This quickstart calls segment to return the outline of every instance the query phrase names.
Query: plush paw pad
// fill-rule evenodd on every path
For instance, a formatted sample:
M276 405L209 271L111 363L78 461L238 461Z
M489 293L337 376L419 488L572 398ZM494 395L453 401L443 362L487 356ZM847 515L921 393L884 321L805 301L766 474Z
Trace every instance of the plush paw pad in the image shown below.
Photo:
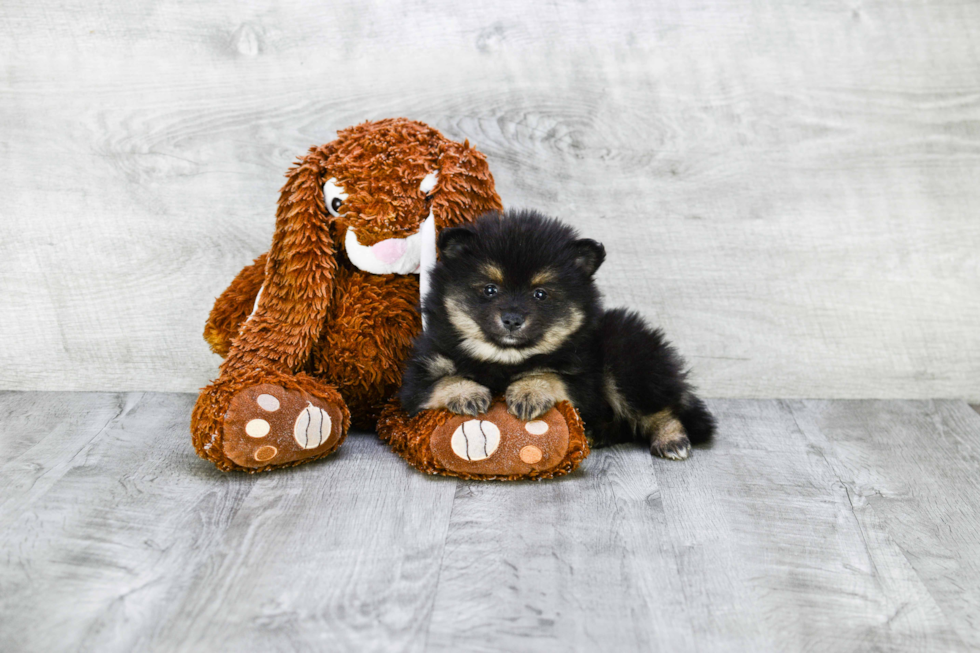
M453 453L461 459L469 461L477 461L487 459L496 452L500 442L500 430L494 423L485 420L471 419L460 424L453 433L450 443Z
M254 468L297 461L327 453L339 442L342 419L339 408L301 391L291 391L272 384L262 384L247 388L235 395L225 416L223 447L225 455L240 466Z
M327 411L308 402L307 407L303 409L295 419L293 430L293 436L297 444L303 449L313 449L322 445L329 437L331 433L332 419Z
M475 417L455 416L433 432L430 443L434 457L445 469L454 472L485 476L514 476L552 469L559 464L568 451L569 439L568 427L562 415L553 408L534 421L526 422L510 414L504 402L497 402L485 413Z

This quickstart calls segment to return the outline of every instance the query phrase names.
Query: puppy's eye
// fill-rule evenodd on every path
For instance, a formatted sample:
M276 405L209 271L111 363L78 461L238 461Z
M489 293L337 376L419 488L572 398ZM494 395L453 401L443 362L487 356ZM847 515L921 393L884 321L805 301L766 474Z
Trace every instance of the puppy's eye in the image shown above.
M541 301L545 300L548 296L548 292L543 289L539 288L534 291L533 295L534 299Z
M498 291L497 285L489 284L483 288L483 294L487 297L493 297L497 295Z
M343 214L340 211L344 201L348 196L342 187L337 184L337 179L332 177L324 183L323 191L324 193L324 200L327 211L334 217L339 217Z

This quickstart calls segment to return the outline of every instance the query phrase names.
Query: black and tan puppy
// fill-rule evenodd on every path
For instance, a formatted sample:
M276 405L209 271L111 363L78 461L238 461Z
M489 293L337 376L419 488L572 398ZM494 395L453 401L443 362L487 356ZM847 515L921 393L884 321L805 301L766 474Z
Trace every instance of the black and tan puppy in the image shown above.
M488 213L470 225L443 230L438 241L441 259L434 269L423 307L427 328L417 340L405 373L400 396L403 407L412 415L423 409L445 408L457 414L478 415L489 409L493 396L504 395L510 413L527 422L537 418L562 399L576 406L595 447L640 438L654 454L673 459L687 458L691 443L709 440L715 428L714 419L686 381L683 362L659 331L649 328L637 314L623 310L604 311L593 276L605 258L604 246L593 240L580 238L571 227L531 211Z

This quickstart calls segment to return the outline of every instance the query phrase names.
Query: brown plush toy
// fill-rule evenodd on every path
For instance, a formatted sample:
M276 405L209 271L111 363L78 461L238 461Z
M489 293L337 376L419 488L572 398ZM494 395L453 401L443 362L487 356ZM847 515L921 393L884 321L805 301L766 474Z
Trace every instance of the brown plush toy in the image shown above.
M312 149L290 169L278 203L276 226L270 250L244 269L215 303L204 332L211 349L225 357L218 379L201 392L192 414L191 431L197 453L223 470L264 471L322 458L340 447L350 426L377 430L409 463L424 471L476 478L528 478L559 475L571 470L589 453L581 423L571 405L559 405L540 420L526 424L507 414L500 403L477 420L429 410L410 419L391 399L400 385L403 362L421 325L418 303L428 268L434 263L436 230L474 219L485 211L502 208L484 157L467 143L455 143L422 123L399 118L365 123L339 132L336 141ZM476 426L485 440L480 451L459 448Z

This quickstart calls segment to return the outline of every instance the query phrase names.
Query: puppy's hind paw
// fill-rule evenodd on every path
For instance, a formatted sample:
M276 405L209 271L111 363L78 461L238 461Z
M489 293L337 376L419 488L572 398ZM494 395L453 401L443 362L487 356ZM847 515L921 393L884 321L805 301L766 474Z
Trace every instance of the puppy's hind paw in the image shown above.
M684 460L689 457L691 449L690 443L686 437L682 440L677 440L666 442L662 442L656 441L651 443L650 448L651 454L664 458L672 460Z
M690 454L691 443L683 427L670 410L666 409L655 414L645 417L642 421L642 428L649 439L651 454L671 460L686 460Z

